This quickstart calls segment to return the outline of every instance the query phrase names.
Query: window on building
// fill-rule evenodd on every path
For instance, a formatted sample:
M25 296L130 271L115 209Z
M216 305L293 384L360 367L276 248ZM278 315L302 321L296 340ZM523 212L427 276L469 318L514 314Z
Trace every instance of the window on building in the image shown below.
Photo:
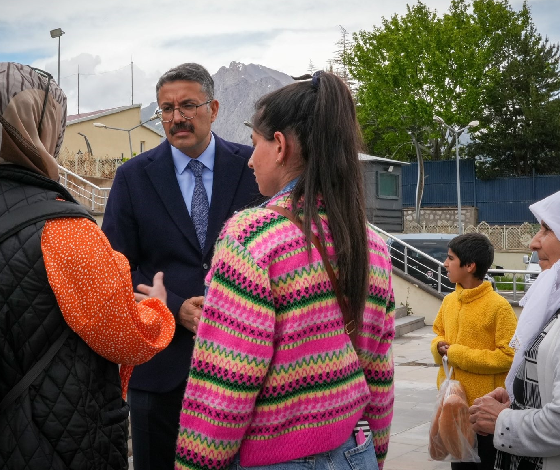
M145 141L141 141L140 144L140 153L142 153L146 150L145 145Z
M378 171L377 193L379 198L392 199L399 199L399 175L391 172L384 172Z

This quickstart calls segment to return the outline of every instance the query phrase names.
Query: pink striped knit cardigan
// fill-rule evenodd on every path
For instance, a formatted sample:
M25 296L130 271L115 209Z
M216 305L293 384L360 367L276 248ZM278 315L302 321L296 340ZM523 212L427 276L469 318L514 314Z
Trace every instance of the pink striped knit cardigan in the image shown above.
M391 345L394 334L394 300L391 282L391 266L385 243L369 226L370 284L362 327L357 338L359 354L355 353L349 338L345 333L343 318L319 253L314 248L310 264L304 234L288 219L269 209L258 208L241 211L228 221L218 240L211 269L207 278L208 290L196 341L189 378L183 402L176 456L176 469L226 469L239 451L242 466L269 465L334 449L347 440L357 422L362 416L368 420L373 433L376 456L381 470L387 452L393 408L393 363ZM325 222L326 247L336 272L332 240ZM289 208L290 202L285 195L269 202ZM326 221L326 214L321 210L321 218Z

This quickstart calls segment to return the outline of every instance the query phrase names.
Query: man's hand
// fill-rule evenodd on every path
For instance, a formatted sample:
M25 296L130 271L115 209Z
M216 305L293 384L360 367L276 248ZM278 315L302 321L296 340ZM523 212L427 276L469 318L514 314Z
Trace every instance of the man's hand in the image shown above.
M166 304L167 298L167 293L165 287L163 283L163 272L159 272L154 275L153 281L153 286L149 286L144 284L140 284L136 287L139 293L134 293L135 300L139 302L148 298L157 298Z
M474 400L473 404L469 409L470 417L470 421L475 432L484 436L490 434L494 434L497 418L500 412L509 407L509 397L506 391L502 388L498 388L492 392Z
M437 345L437 350L438 352L442 357L447 355L447 351L450 345L447 342L443 341L439 341Z
M184 301L180 308L178 316L178 322L184 327L190 331L196 334L198 327L199 321L201 316L204 299L203 295L198 297L193 297Z

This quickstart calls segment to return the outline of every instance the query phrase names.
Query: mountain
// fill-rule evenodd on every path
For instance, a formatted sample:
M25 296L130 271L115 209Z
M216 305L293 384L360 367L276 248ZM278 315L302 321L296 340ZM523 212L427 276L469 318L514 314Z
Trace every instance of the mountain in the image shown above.
M149 119L153 116L155 112L158 108L157 102L152 102L147 106L141 109L141 122L147 121ZM162 122L158 119L154 119L156 120L150 121L145 123L145 125L154 129L159 132L164 133Z
M228 67L221 67L213 76L215 84L215 96L220 104L220 110L218 116L212 127L216 134L227 140L244 144L251 145L250 136L250 130L242 123L246 120L250 120L254 112L254 104L262 96L294 81L291 77L285 74L260 65L252 64L247 65L232 61Z
M249 120L254 112L254 104L262 96L277 89L294 82L291 77L283 73L260 65L231 62L229 67L222 66L213 76L215 87L215 98L220 102L218 117L211 127L216 134L226 140L251 145L250 138L250 129L243 124L244 120ZM158 103L154 102L141 110L141 117L143 121L149 119L157 108ZM157 120L146 124L155 127L159 130L163 130L161 122Z

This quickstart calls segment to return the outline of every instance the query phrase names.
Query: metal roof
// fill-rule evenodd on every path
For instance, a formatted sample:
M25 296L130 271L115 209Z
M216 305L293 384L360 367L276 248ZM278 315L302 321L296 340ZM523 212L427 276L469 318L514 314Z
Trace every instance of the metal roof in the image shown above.
M99 110L87 113L83 113L75 115L67 115L67 125L86 121L91 120L124 111L135 108L140 108L142 104L133 104L133 105L114 108Z
M125 111L131 109L137 108L141 108L141 104L134 104L132 105L95 111L87 113L82 113L75 115L71 115L67 116L67 126L87 121L96 120L105 116ZM165 133L157 128L147 125L145 123L141 126L155 133L161 137L165 137Z

